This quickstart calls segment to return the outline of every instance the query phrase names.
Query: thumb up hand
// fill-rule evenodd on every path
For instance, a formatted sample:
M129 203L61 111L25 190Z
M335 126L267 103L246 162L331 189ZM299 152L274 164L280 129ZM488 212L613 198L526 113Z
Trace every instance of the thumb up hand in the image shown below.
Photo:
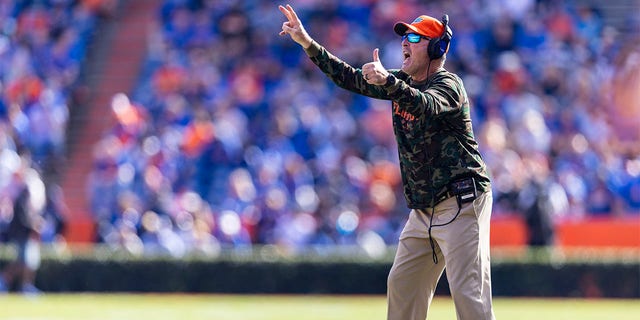
M379 56L379 50L377 47L373 52L373 61L365 64L362 67L362 73L364 78L367 83L375 85L382 85L386 83L389 74L380 61Z
M377 47L375 50L374 48L373 55L373 62L380 62L379 55L379 50Z

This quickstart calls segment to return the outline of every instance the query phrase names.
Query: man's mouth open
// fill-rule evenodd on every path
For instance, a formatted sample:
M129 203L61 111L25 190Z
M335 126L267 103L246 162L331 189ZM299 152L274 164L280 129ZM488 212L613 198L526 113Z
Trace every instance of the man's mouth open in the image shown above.
M403 56L402 65L404 67L408 66L408 65L410 62L411 55L408 51L404 51L406 52L403 52Z

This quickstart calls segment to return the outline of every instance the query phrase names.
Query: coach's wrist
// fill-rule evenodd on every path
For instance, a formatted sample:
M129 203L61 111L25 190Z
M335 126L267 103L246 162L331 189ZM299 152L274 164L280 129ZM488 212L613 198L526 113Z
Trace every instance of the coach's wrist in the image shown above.
M317 42L312 39L311 40L307 47L302 46L304 50L307 55L312 58L317 56L320 52L320 46Z
M384 84L385 87L391 86L391 85L395 84L395 76L391 73L389 73L386 78L386 82Z
M313 39L309 36L308 36L298 43L302 46L302 47L305 51L306 50L312 45L313 41Z
M387 93L391 94L395 93L398 89L401 81L392 73L389 73L384 84L382 86L387 92Z

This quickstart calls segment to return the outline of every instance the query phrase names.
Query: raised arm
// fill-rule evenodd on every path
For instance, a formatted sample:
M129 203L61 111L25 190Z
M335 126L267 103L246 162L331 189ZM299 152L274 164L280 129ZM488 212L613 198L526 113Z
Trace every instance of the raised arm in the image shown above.
M289 35L291 39L302 46L309 57L334 83L343 88L353 92L380 99L388 99L388 92L384 90L384 86L387 82L388 71L382 65L379 58L379 49L373 50L373 61L365 64L360 68L355 68L330 53L309 36L293 8L289 5L284 6L280 5L279 9L287 19L282 25L280 36Z

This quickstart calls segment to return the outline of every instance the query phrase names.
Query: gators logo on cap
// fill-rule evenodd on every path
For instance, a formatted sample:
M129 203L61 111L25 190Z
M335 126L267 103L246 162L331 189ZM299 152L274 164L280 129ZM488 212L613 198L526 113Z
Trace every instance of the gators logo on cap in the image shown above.
M422 17L418 17L411 23L413 24L423 21L423 18Z

